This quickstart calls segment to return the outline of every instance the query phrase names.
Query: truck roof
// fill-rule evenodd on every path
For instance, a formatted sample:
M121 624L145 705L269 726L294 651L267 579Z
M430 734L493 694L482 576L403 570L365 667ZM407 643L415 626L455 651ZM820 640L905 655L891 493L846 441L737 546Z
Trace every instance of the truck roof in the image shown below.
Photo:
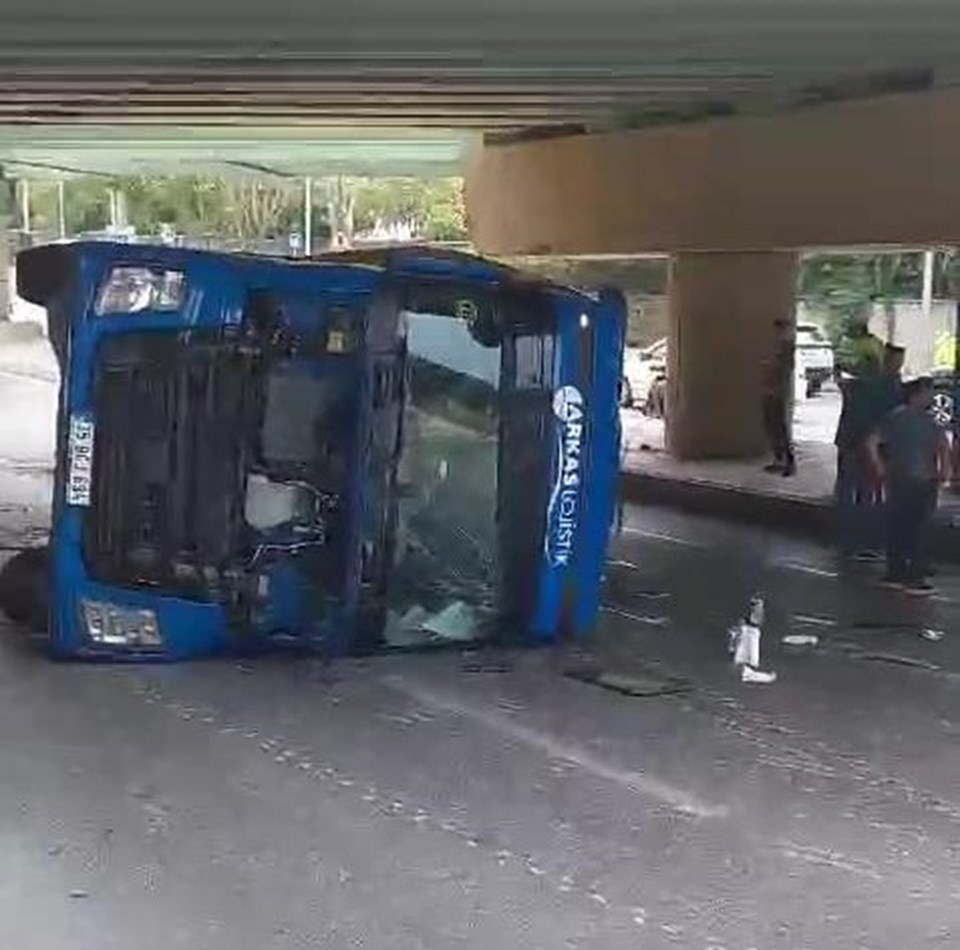
M96 261L162 266L173 269L187 267L198 261L225 260L235 266L272 267L321 267L368 268L398 276L462 279L495 286L505 284L555 288L568 295L592 298L593 294L517 270L499 262L466 252L428 245L404 245L335 251L304 257L281 257L168 246L87 240L45 245L23 251L17 257L17 288L20 296L34 304L44 305L62 286L72 267L81 259Z

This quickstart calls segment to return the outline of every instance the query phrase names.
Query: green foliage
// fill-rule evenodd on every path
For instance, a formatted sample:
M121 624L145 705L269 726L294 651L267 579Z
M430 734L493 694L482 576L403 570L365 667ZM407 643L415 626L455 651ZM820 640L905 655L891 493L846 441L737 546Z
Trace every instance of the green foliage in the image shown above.
M462 192L462 183L459 179L447 178L430 180L409 178L355 180L350 182L355 202L354 211L355 227L359 230L370 230L378 224L409 223L417 236L433 241L464 241L467 234Z
M197 176L136 176L113 179L103 177L69 180L64 184L67 234L104 230L110 225L110 192L112 188L125 195L126 223L139 234L154 235L168 231L181 235L243 242L282 238L303 227L303 183L292 179L270 178L224 178ZM434 179L392 178L388 179L317 179L314 184L314 244L321 245L330 238L333 218L347 236L382 225L407 224L417 236L427 240L458 241L467 237L460 179ZM57 184L31 181L32 231L51 236L58 231Z
M109 194L110 180L102 178L86 178L66 181L64 186L67 234L74 234L105 229L109 223ZM30 185L31 230L37 233L52 236L58 233L58 200L56 183L32 181Z
M887 336L893 337L893 301L899 297L920 297L922 282L923 255L918 253L886 253L867 255L808 255L801 264L799 293L814 309L824 315L826 331L834 344L842 348L848 340L858 332L869 319L874 304L882 303L888 314Z

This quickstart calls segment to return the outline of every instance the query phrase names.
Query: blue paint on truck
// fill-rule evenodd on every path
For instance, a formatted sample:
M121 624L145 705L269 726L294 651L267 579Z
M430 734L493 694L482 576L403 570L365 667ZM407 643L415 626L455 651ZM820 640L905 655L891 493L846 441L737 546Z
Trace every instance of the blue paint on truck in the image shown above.
M391 645L391 631L430 615L438 637L456 637L467 616L483 635L541 643L589 631L596 618L606 545L614 511L620 436L617 409L625 309L620 294L591 295L529 278L484 259L423 248L351 253L293 261L161 247L93 242L35 248L18 257L20 296L48 308L51 338L62 369L51 556L50 644L55 655L74 658L149 661L289 648L335 654L366 652Z

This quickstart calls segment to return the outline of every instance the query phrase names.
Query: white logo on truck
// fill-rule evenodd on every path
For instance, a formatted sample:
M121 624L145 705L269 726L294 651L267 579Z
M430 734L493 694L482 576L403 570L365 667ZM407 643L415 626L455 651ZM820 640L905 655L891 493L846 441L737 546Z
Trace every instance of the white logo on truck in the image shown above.
M565 384L554 393L553 412L559 423L557 430L558 436L557 463L547 516L546 552L549 563L554 566L567 566L572 554L578 519L584 428L584 400L579 388Z

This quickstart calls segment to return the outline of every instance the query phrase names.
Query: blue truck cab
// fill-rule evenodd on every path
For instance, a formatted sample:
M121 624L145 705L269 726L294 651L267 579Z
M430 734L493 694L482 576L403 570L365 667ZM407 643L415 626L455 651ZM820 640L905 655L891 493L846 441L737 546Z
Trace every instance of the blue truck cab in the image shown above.
M508 268L470 255L417 247L288 260L139 245L83 242L30 249L17 257L18 292L48 310L49 334L61 367L54 511L49 553L49 643L59 657L118 660L176 660L221 653L251 653L283 647L338 654L483 639L544 643L589 631L597 616L603 561L614 511L619 455L618 391L626 312L617 292L587 294L526 277Z

